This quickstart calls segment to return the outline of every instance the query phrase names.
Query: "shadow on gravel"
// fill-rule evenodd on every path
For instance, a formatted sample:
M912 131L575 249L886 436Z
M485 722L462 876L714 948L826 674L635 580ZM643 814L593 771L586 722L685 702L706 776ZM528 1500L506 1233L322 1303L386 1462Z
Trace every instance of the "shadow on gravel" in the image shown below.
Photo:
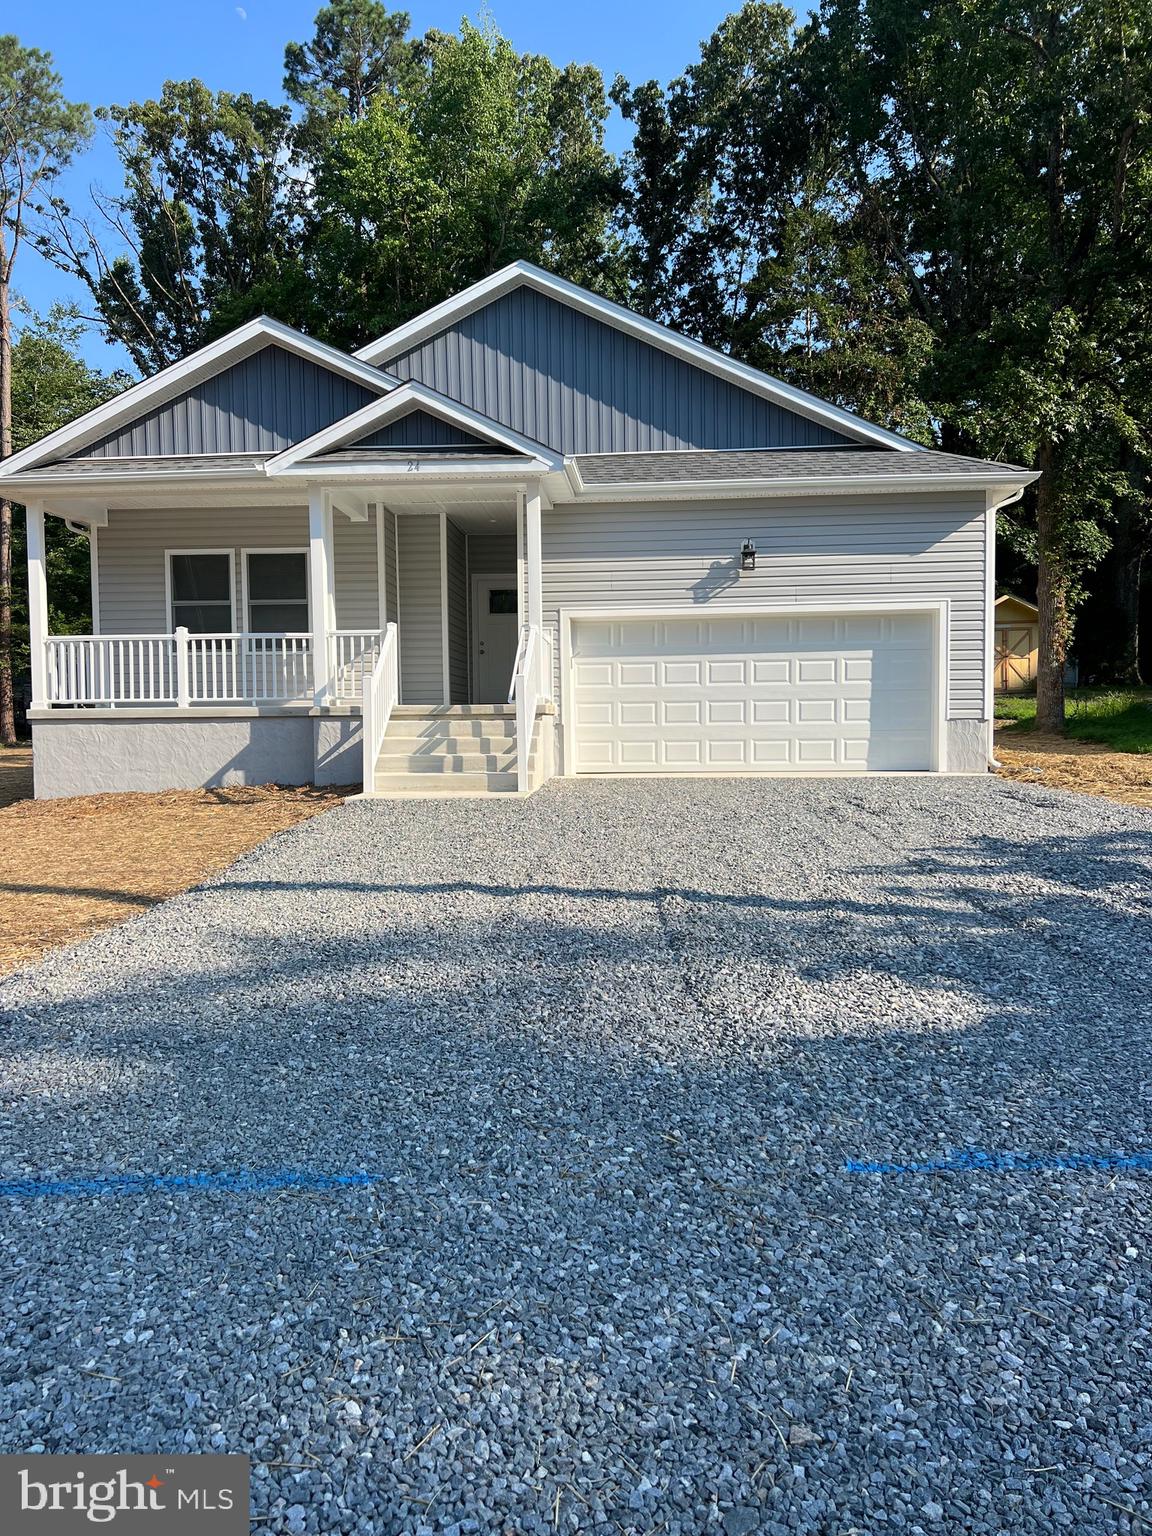
M436 1532L476 1519L481 1530L669 1532L1056 1528L1103 1536L1141 1499L1151 1421L1140 1263L1150 1238L1146 1179L1107 1172L970 1172L885 1179L841 1172L848 1157L902 1162L974 1145L1038 1153L1135 1151L1147 1145L1152 931L1145 917L1152 832L1012 840L985 834L879 858L861 839L858 862L790 879L742 852L705 879L664 883L638 864L634 881L540 880L436 878L233 877L142 920L171 936L163 975L130 930L81 952L52 999L31 986L2 1015L10 1063L34 1056L38 1076L10 1096L0 1134L4 1172L133 1173L296 1166L382 1170L375 1190L134 1195L12 1205L0 1238L15 1305L0 1334L12 1348L0 1372L3 1448L250 1449L260 1464L253 1505L263 1531ZM104 1089L90 1073L68 1098L69 1072L111 1058L122 1070Z

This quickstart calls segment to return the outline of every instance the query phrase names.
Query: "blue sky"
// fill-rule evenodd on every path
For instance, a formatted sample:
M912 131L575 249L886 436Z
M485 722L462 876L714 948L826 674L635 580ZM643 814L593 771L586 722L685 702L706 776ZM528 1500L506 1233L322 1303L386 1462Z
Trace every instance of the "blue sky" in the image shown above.
M245 0L242 5L220 0L139 0L20 0L5 20L24 43L50 51L70 96L96 106L155 96L165 79L201 78L213 89L245 90L280 99L284 43L309 38L320 0ZM674 78L696 56L699 43L739 1L641 0L587 0L571 6L536 0L491 0L486 9L519 50L546 53L559 62L574 60L598 64L609 83L618 71L633 80ZM56 299L85 299L83 291L25 247L15 274L15 287L36 310L43 311ZM100 136L66 176L59 190L78 207L92 183L112 192L119 187L118 161ZM455 30L465 9L458 0L425 4L418 0L409 6L415 33L431 27ZM105 367L121 360L93 332L84 346L88 359ZM622 147L624 133L617 123L612 134L614 148Z

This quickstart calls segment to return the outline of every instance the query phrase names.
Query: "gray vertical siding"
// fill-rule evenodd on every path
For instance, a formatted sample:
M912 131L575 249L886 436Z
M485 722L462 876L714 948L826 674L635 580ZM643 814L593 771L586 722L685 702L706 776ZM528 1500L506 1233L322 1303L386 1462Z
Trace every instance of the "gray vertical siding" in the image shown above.
M399 553L401 692L404 704L438 704L444 702L441 602L440 522L437 515L399 515L397 520Z
M879 496L811 498L791 505L783 500L561 508L543 516L543 588L545 625L557 626L559 608L682 608L686 616L761 606L837 607L855 603L949 601L948 713L954 719L984 718L984 493L957 492L902 496L895 501ZM738 571L739 549L745 538L753 538L758 550L756 572Z
M446 522L447 575L449 635L450 700L455 705L469 702L469 668L467 538L450 518Z
M565 454L694 448L738 448L842 444L850 439L529 287L521 285L385 364L389 371L405 379L415 379L548 446Z
M397 419L373 430L363 437L345 446L361 448L371 447L420 449L425 448L455 448L486 452L491 450L492 444L421 409L415 409Z
M352 522L337 510L333 517L333 545L336 603L336 624L338 628L350 630L373 630L379 627L379 593L375 520L378 509L370 508L368 522Z
M77 457L88 457L277 452L311 435L379 397L370 390L345 377L272 343L255 353L80 450Z

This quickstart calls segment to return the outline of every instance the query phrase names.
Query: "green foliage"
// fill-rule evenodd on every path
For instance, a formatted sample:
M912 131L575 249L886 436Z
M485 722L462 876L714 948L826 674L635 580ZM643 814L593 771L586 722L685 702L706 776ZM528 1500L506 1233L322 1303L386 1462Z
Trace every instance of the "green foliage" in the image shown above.
M380 92L399 93L414 68L415 45L407 38L411 20L407 12L389 12L376 0L337 0L317 13L314 36L309 43L291 43L286 47L284 87L288 97L304 111L295 135L299 156L308 161L323 151L324 141L340 120L360 121Z
M285 51L285 89L300 112L243 94L213 93L199 81L167 82L159 99L103 109L124 169L124 194L100 201L92 219L58 202L42 243L50 257L89 286L106 336L125 345L141 372L152 372L261 311L351 348L518 256L536 259L577 280L613 286L611 230L619 193L616 165L602 143L608 108L600 73L588 66L557 67L544 57L519 54L490 26L408 39L408 17L373 0L336 0L318 13L314 38Z
M429 33L418 46L417 63L400 92L379 91L361 119L338 122L322 157L316 161L307 242L315 292L324 296L316 321L330 339L346 345L361 343L518 257L536 260L578 281L600 286L610 281L609 227L618 194L614 162L602 144L607 107L600 73L588 65L558 68L543 56L521 56L492 28L463 23L460 34Z
M124 194L100 204L103 230L59 202L45 249L91 289L106 337L124 345L141 372L152 372L266 309L291 322L305 306L286 164L291 140L291 109L242 94L214 93L198 80L166 83L159 99L102 109L97 115L108 124L124 169ZM108 253L108 235L129 249Z
M63 96L61 79L54 69L50 54L22 46L15 35L0 35L0 221L8 226L9 234L19 234L18 224L26 205L35 198L39 187L53 179L84 145L91 133L91 115L87 106L70 102Z
M125 373L105 374L83 362L76 353L84 327L73 311L57 306L45 317L32 316L22 328L13 348L13 436L16 451L71 421L126 388L133 380ZM85 537L72 531L60 518L46 519L47 563L51 631L58 633L89 633L91 625L89 545ZM15 578L13 595L14 665L17 671L28 666L26 546L22 516L13 530Z
M1078 689L1068 693L1067 734L1077 739L1101 743L1116 751L1138 753L1152 753L1152 691L1144 689L1130 690ZM1015 721L1014 732L1035 730L1036 699L1026 695L1004 695L997 698L995 712L997 719Z

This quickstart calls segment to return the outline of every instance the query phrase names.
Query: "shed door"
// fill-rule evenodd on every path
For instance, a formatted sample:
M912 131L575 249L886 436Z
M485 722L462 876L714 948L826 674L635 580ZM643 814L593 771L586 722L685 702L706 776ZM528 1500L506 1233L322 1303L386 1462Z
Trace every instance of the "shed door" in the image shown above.
M934 619L926 613L861 616L577 620L573 623L571 699L576 772L622 773L824 772L874 770L922 770L934 768Z

